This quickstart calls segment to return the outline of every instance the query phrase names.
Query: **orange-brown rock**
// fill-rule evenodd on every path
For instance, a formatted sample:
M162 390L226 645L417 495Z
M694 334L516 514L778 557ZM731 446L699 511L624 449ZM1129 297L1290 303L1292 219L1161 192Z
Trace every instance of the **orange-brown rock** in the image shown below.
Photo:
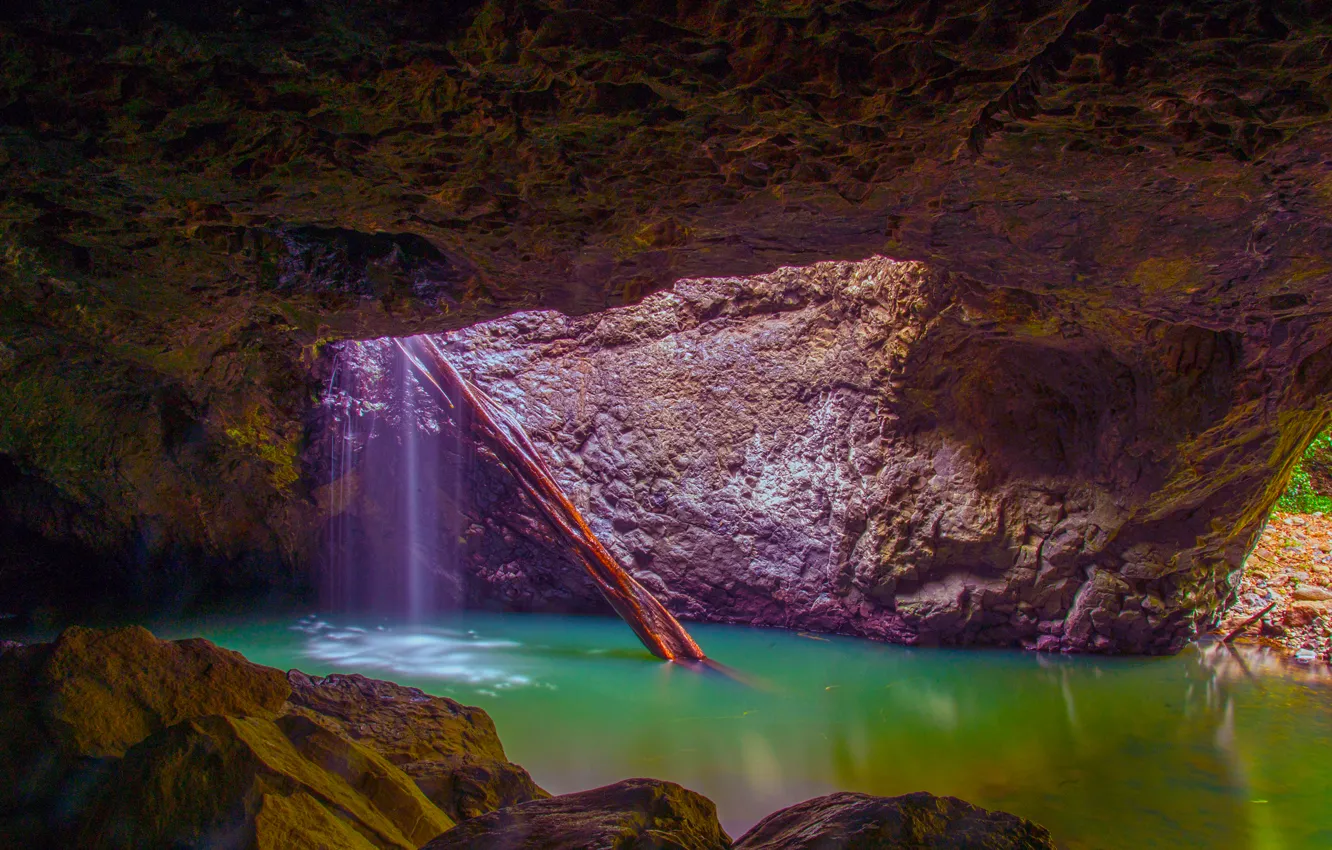
M305 718L268 719L214 715L192 719L152 736L133 747L106 782L100 797L84 816L78 846L108 850L226 845L265 850L293 847L343 846L413 850L454 825L452 821L425 798L411 779L375 753L327 731Z
M128 748L151 735L192 717L223 714L273 718L281 711L290 690L282 672L251 663L239 654L203 640L163 641L139 626L103 631L72 626L51 643L25 646L0 654L0 810L41 803L91 760L122 757ZM68 793L79 796L78 780Z

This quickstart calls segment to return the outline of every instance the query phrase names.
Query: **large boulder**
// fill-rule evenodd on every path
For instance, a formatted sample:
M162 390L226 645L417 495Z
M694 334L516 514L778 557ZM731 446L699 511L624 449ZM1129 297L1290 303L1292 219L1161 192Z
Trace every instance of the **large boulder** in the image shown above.
M526 770L508 761L492 721L484 711L447 698L428 695L418 689L356 675L334 675L318 679L294 670L287 674L292 690L288 711L306 717L378 753L412 777L431 800L458 821L514 804L547 797L548 793L535 784Z
M170 641L158 639L142 626L105 630L69 627L51 644L38 645L1 656L3 665L12 657L16 663L27 652L29 682L18 694L32 700L47 731L66 749L80 755L98 757L123 755L126 749L149 735L188 718L214 714L277 717L291 692L283 672L250 662L239 653L200 639Z
M803 802L767 816L735 843L735 850L1056 850L1047 830L1023 818L1001 812L988 811L952 797L940 797L923 792L894 797L878 797L861 793L839 792Z
M423 850L631 850L729 850L731 842L717 820L715 805L708 799L674 783L648 779L629 779L599 788L521 804L466 821L428 844Z
M3 646L0 659L0 834L25 846L160 847L224 845L251 848L298 846L416 848L463 818L548 795L505 756L491 720L482 710L363 676L310 677L257 665L203 640L163 641L138 627L105 631L71 627L51 644Z
M91 848L160 848L230 846L269 850L295 846L373 847L388 850L413 850L453 825L451 820L424 797L411 779L374 752L331 733L303 717L286 717L277 722L261 718L211 716L192 719L148 738L129 751L83 824L78 845Z
M238 653L221 648L205 640L163 641L139 626L103 631L72 626L53 642L12 648L0 655L0 814L21 809L44 808L44 803L58 797L67 808L84 795L99 760L115 758L146 737L192 717L220 714L273 718L281 712L290 690L281 671L251 663Z

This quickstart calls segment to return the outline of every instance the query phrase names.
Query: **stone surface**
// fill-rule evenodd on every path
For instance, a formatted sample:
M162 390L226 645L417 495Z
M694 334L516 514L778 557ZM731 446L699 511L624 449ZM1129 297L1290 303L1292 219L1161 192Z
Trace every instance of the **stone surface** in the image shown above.
M709 799L669 782L646 779L629 779L604 787L522 804L466 821L428 844L423 850L509 850L520 847L531 850L729 850L731 842L717 820L715 807Z
M403 764L401 769L414 779L418 787L435 805L459 822L509 806L549 797L549 793L537 786L524 768L506 761L462 755Z
M29 647L36 677L15 690L20 699L31 698L36 704L43 728L69 753L92 757L121 756L127 748L155 732L189 718L213 714L276 717L291 691L281 671L249 662L241 654L201 639L161 641L139 625L105 631L80 627L66 628L52 644Z
M222 713L273 718L282 708L290 690L281 672L249 662L240 655L203 640L163 641L139 626L105 631L74 627L65 630L53 643L16 647L0 655L0 810L42 806L50 798L64 796L72 802L83 797L85 786L99 775L96 760L122 756L126 749L148 736L191 717Z
M491 720L483 711L397 685L356 676L309 677L295 670L285 675L201 640L163 641L136 627L109 631L69 628L53 643L10 647L0 654L0 836L34 848L69 846L108 848L202 846L281 848L296 846L402 848L414 850L464 817L547 796L523 769L507 761Z
M1301 628L1312 624L1321 618L1332 617L1332 601L1293 601L1287 608L1283 617L1283 623L1289 628Z
M845 632L907 643L983 643L1085 651L1169 652L1217 621L1274 498L1280 467L1324 420L1320 408L1297 413L1265 398L1320 397L1297 350L1242 340L1236 333L1009 290L987 290L923 265L880 260L783 270L768 276L690 281L631 306L580 319L537 311L479 325L441 338L455 364L518 416L596 531L637 578L687 618ZM422 391L403 396L396 350L384 341L343 347L343 389L354 401L328 418L325 439L352 446L353 462L316 495L337 517L330 534L349 542L341 563L374 563L381 587L395 584L382 569L405 538L401 492L404 428L416 429L417 459L440 470L433 497L440 521L431 542L440 599L522 610L602 610L597 595L494 461L465 448L447 416Z
M939 797L923 792L889 798L843 791L801 803L767 816L735 843L736 850L919 850L1056 850L1047 830L1027 820L1007 813L987 811L952 797Z
M993 337L1030 334L1033 309L1054 335L1073 311L1135 328L1196 371L1208 357L1234 358L1249 374L1236 394L1259 415L1289 415L1288 442L1226 429L1194 449L1218 489L1252 474L1245 460L1278 448L1267 474L1274 482L1323 407L1332 331L1326 250L1332 225L1328 3L1213 0L1119 4L1074 0L948 0L939 3L563 4L540 0L235 3L13 0L0 8L0 167L0 545L0 594L27 609L76 596L181 601L223 587L302 586L322 517L301 476L310 392L328 376L313 365L327 340L449 329L518 309L555 308L578 314L632 301L685 277L763 273L784 265L884 255L926 262L969 283L950 303L961 321L979 300L1008 304L985 312ZM1128 394L1122 370L1068 341L1049 349L959 348L958 358L1008 357L1012 366L978 408L938 408L942 427L966 430L984 418L1030 433L1037 463L1060 464L1053 414L1034 423L1004 419L1003 398L1065 385L1070 370L1103 374L1108 396ZM1127 463L1152 460L1156 426L1143 419L1124 432ZM916 603L923 617L946 605L927 594ZM1155 366L1132 357L1122 363L1137 377ZM1169 530L1149 505L1142 522ZM1189 521L1208 526L1206 505Z
M427 695L423 691L356 675L335 675L317 679L293 670L288 675L292 691L288 712L311 720L379 754L413 778L428 798L455 820L462 820L507 806L549 796L522 767L508 761L491 719L482 709L466 706L447 698Z
M277 723L262 718L209 716L189 720L150 737L131 748L108 781L104 793L86 817L78 845L93 848L163 848L183 846L224 846L232 842L259 850L325 845L413 850L454 825L451 820L428 801L410 778L379 756L302 718L284 718ZM257 832L253 842L241 837L251 828Z

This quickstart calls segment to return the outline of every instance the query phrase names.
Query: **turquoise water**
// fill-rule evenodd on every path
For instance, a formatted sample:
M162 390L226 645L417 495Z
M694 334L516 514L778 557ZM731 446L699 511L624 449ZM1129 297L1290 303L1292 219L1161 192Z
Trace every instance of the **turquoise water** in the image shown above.
M1067 658L1014 652L911 649L851 639L736 627L689 624L700 645L733 672L727 676L658 662L645 653L625 626L612 619L465 614L418 626L331 617L197 621L156 626L163 636L203 635L260 663L314 673L355 672L393 680L483 707L493 716L509 755L551 792L563 793L638 775L674 780L713 799L730 834L737 836L765 814L803 799L842 788L887 795L926 790L1021 814L1046 825L1067 850L1170 848L1289 850L1332 847L1332 686L1252 657L1248 664L1220 648L1191 648L1178 657L1150 659Z

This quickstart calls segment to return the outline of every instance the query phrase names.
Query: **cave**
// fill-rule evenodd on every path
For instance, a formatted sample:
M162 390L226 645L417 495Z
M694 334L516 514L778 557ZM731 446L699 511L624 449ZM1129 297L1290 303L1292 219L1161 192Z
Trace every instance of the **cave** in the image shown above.
M0 847L614 847L758 848L870 847L1325 847L1332 666L1332 5L1320 0L1099 3L1088 0L811 4L509 0L184 3L16 0L0 17L0 766Z

